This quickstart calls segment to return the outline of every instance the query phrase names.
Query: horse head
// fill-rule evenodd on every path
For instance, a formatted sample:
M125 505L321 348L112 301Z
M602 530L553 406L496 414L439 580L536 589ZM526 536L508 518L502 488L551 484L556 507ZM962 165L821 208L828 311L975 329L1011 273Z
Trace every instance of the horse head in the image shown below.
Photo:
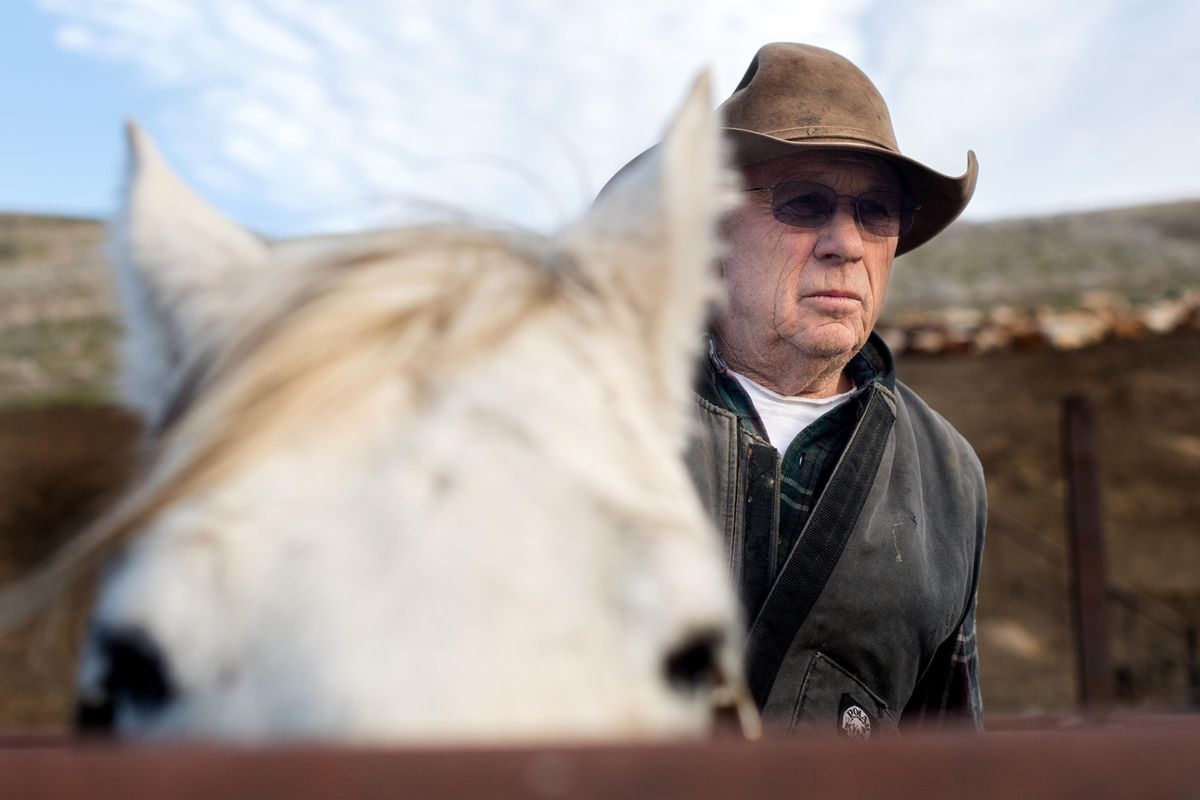
M95 570L101 579L79 672L81 721L132 735L237 738L332 737L356 740L525 740L651 737L702 732L711 720L710 694L740 680L740 628L720 544L705 516L681 462L690 418L689 382L709 304L715 297L716 222L734 197L702 78L653 155L609 190L581 220L551 235L445 225L287 242L267 242L221 216L175 177L142 131L129 129L130 174L112 246L126 323L122 391L148 419L150 457L129 494L59 557L38 583L44 593Z

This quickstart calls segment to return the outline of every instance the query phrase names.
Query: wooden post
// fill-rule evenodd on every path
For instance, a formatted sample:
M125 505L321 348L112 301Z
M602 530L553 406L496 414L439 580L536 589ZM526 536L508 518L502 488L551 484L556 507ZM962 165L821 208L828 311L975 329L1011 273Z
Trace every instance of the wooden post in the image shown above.
M1084 711L1095 711L1110 705L1112 700L1112 675L1109 662L1107 635L1107 576L1104 550L1099 473L1095 452L1094 409L1090 399L1079 394L1064 398L1062 406L1063 459L1068 490L1067 505L1071 607L1076 646L1079 701Z

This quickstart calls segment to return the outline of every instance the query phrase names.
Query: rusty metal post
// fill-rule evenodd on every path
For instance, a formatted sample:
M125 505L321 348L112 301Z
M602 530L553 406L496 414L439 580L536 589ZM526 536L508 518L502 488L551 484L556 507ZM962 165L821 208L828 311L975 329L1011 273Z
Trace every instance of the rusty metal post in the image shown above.
M1112 686L1107 637L1107 576L1104 550L1099 473L1095 450L1094 409L1091 399L1080 395L1069 395L1062 402L1063 459L1068 491L1067 501L1070 589L1073 623L1076 643L1079 702L1084 711L1099 710L1111 704Z
M1194 624L1189 624L1186 629L1185 636L1187 681L1188 685L1187 698L1187 708L1196 711L1200 711L1200 659L1198 659L1198 642L1197 629Z

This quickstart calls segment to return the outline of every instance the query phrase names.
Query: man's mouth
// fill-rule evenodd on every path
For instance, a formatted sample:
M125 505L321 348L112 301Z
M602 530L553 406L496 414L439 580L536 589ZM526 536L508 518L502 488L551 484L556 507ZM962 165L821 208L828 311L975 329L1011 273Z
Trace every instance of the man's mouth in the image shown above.
M805 294L805 298L845 300L861 302L861 297L857 294L849 291L833 290L826 290Z

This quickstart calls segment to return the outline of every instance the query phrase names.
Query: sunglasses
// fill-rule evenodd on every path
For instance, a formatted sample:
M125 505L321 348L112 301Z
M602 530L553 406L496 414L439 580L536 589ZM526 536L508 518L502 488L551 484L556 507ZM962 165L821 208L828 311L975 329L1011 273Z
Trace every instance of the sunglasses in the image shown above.
M835 215L840 199L844 197L851 200L856 221L863 230L882 237L898 237L911 231L916 211L921 207L911 198L898 192L882 191L867 191L856 196L838 195L833 188L822 184L804 181L790 181L766 188L748 188L745 192L770 192L772 199L772 214L778 221L790 226L802 228L816 228L824 225Z

